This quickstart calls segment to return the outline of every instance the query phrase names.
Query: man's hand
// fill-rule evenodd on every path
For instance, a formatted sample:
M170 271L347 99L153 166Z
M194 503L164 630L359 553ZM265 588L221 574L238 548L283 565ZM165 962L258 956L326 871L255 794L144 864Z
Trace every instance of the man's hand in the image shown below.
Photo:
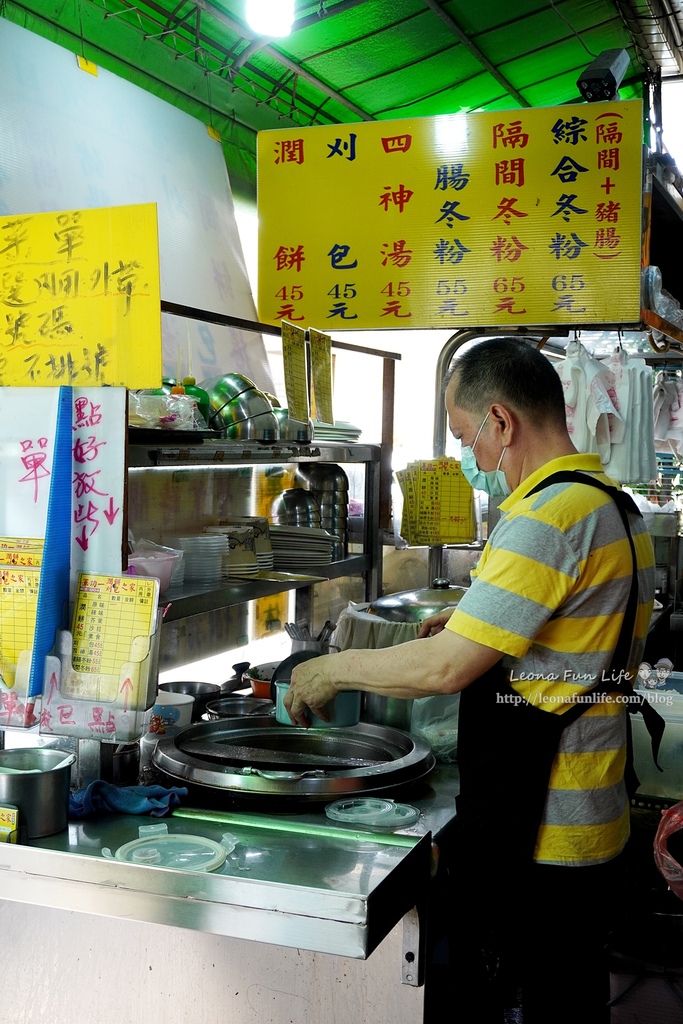
M298 665L293 669L291 683L284 699L284 706L293 724L308 728L311 724L310 712L324 721L329 721L330 715L325 706L336 696L337 688L333 681L334 672L332 664L336 655L327 655L311 659Z
M422 621L419 631L417 635L417 639L421 639L436 635L442 631L453 614L453 608L449 608L429 617Z

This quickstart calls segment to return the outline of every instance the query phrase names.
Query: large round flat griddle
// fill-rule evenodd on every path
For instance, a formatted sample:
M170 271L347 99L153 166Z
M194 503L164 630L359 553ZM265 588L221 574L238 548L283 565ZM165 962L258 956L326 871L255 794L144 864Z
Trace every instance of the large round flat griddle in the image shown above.
M192 726L171 737L159 740L152 757L154 766L167 775L184 783L245 797L263 796L325 801L347 795L381 792L407 785L426 775L434 767L435 760L428 745L420 738L396 729L364 723L348 728L307 729L279 724L270 715L218 721Z

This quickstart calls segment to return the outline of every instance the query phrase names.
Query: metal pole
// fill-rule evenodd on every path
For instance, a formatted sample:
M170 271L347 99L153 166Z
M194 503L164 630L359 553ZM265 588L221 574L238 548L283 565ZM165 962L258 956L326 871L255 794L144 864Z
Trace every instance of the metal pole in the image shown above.
M445 448L447 429L447 420L443 392L443 381L455 352L468 341L481 336L481 331L464 329L457 332L448 339L441 351L437 360L435 387L435 402L433 448L433 456L437 458L445 454ZM432 545L429 550L428 583L443 575L443 545Z

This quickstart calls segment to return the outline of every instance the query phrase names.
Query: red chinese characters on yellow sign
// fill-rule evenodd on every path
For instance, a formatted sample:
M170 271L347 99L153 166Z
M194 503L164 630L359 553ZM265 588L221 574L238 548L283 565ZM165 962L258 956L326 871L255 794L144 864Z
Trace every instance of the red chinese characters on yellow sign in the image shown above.
M258 144L259 194L259 316L262 322L312 324L325 329L624 323L639 321L641 205L641 102L627 101L326 127L260 132Z

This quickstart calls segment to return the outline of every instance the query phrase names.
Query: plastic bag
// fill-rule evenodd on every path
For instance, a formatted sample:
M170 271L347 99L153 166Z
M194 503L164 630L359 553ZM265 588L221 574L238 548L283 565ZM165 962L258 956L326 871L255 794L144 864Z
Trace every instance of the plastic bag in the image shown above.
M129 408L128 421L130 426L176 430L190 430L204 429L206 425L198 410L194 396L184 394L154 395L148 393L130 391L129 396Z
M673 856L668 847L669 838L683 829L683 802L680 802L663 812L654 841L654 858L657 867L671 889L679 899L683 899L683 867Z
M410 732L424 739L429 745L438 762L451 763L456 760L457 751L458 721L460 694L433 696L415 699L412 706Z

